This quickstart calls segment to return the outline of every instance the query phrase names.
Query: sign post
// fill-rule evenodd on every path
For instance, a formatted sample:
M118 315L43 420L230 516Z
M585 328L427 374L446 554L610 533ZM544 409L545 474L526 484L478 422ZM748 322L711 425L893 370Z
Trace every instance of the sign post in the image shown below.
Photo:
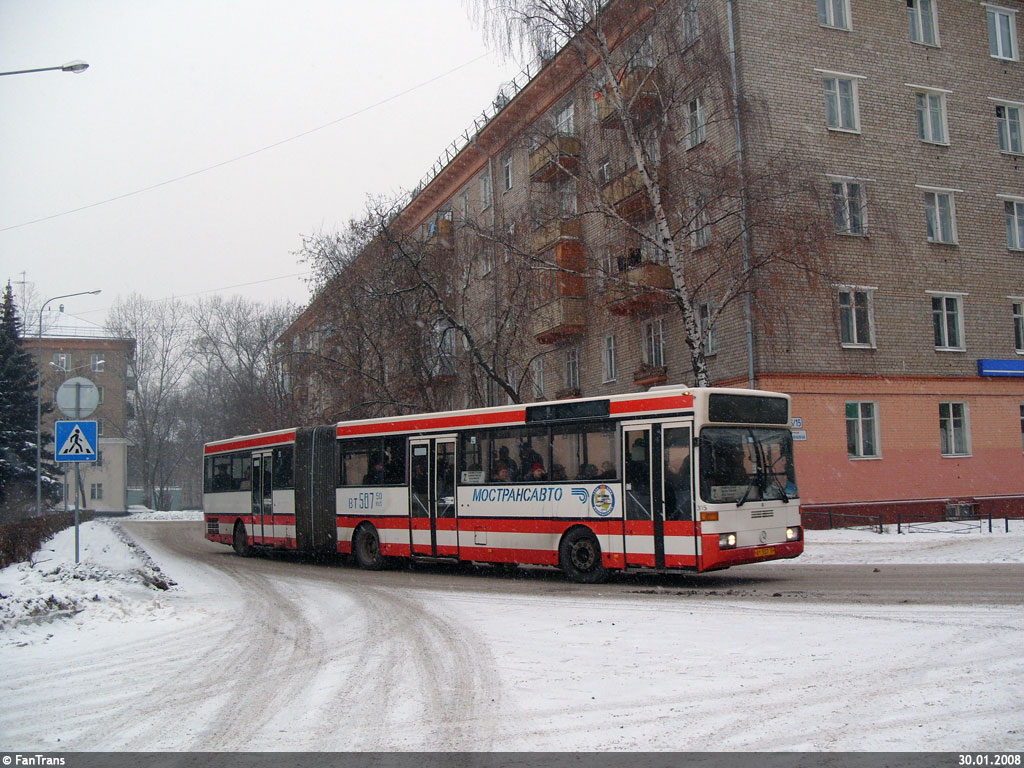
M56 421L55 426L55 458L57 462L67 462L74 463L75 469L75 562L79 564L79 494L81 483L79 465L83 462L95 462L97 458L98 433L96 421Z
M57 462L73 462L75 466L75 563L79 564L79 495L81 483L79 464L83 462L93 462L97 461L98 441L97 421L56 421L55 426L55 458ZM72 419L81 419L91 415L99 403L99 391L94 383L84 377L75 377L64 382L58 389L56 395L57 404L62 413Z

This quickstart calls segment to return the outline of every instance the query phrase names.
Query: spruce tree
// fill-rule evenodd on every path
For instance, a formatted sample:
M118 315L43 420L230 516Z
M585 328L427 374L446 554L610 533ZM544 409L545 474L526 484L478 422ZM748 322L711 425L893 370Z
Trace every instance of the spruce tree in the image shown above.
M36 432L36 385L38 372L36 362L24 347L22 333L22 324L15 305L11 284L8 283L3 297L2 314L0 318L0 522L7 522L20 517L33 508L35 503ZM42 484L44 507L59 497L59 482L53 477L57 469L49 460L42 465ZM49 441L51 435L43 434L43 445ZM48 412L52 406L47 402L42 412Z

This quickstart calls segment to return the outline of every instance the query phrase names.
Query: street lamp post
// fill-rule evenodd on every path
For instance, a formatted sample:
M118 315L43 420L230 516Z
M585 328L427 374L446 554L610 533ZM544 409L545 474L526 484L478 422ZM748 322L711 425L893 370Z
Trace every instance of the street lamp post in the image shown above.
M48 299L41 305L38 316L37 336L38 340L37 377L36 397L37 403L36 469L36 516L41 516L41 390L42 368L42 332L43 312L49 303L58 299L67 298L82 295L98 295L102 291L98 289L92 291L80 292L52 297Z
M79 60L75 60L63 65L59 66L29 69L14 71L0 72L0 76L23 74L50 71L58 71L71 72L77 74L84 72L89 66L86 62Z

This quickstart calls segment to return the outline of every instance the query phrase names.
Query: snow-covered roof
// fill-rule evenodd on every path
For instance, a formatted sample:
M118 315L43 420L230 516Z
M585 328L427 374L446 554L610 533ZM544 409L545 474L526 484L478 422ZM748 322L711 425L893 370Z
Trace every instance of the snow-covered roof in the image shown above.
M44 310L42 317L43 338L76 338L117 339L119 336L105 328L79 316L72 315L56 310ZM24 329L24 339L38 338L38 313L32 313L31 317L25 318Z

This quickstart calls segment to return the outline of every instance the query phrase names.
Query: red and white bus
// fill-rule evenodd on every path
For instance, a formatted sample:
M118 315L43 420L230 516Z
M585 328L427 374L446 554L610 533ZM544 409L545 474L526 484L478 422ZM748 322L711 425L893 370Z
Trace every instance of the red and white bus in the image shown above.
M804 548L793 458L789 396L742 389L660 387L645 393L375 419L237 437L205 445L204 508L208 540L231 545L242 556L261 548L351 554L362 568L381 569L389 558L440 559L489 563L560 566L573 580L596 583L615 570L715 570L739 564L799 556Z

